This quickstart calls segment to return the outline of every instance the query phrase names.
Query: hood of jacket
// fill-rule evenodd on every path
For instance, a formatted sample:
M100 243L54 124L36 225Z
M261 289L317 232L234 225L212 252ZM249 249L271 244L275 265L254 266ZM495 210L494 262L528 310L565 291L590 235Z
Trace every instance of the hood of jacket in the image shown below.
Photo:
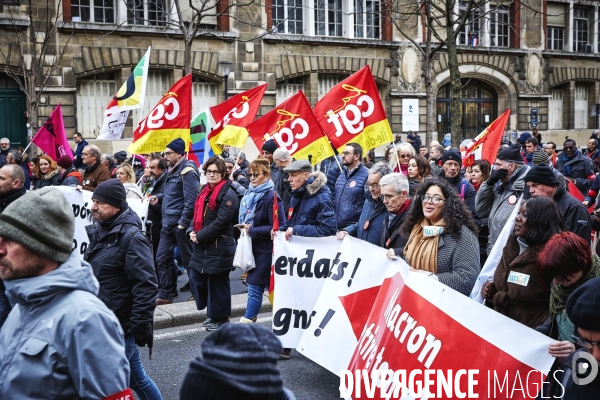
M56 269L46 274L32 278L28 278L4 281L7 296L12 302L24 305L39 305L48 301L65 291L81 290L86 291L96 296L99 290L99 284L94 275L90 264L80 259L79 255L77 251L73 251L67 260Z
M106 222L102 224L102 230L111 231L115 229L115 228L120 229L121 225L129 224L137 226L140 229L142 229L142 224L140 219L138 215L129 207L128 207L114 219Z
M305 188L309 196L313 196L322 188L327 184L327 178L322 172L318 171L312 174L310 178L313 178L312 182L307 181Z

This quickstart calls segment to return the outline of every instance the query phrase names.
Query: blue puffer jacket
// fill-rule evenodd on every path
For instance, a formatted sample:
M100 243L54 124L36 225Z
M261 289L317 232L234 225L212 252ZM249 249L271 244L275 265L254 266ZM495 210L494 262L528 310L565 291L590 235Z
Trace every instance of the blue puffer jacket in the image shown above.
M331 192L332 198L335 196L335 188L336 182L340 174L340 170L338 162L341 163L341 156L337 155L328 158L322 161L320 167L320 171L324 173L327 178L327 185Z
M367 196L360 216L358 222L350 225L341 230L348 232L350 235L379 246L383 228L383 221L388 213L386 208L381 199L375 200L369 193L364 194ZM368 220L367 229L365 229L365 225Z
M170 233L178 224L188 228L193 218L195 202L199 193L200 181L198 169L194 162L184 159L180 164L175 166L172 171L165 172L166 176L164 186L164 192L162 200L162 220L163 232Z
M338 178L336 183L335 202L336 219L338 224L338 230L342 229L358 221L365 201L365 192L368 188L366 184L368 177L369 170L360 162L359 166L350 172L345 168Z
M286 226L279 229L284 230L292 226L294 235L309 237L322 237L335 235L336 231L336 220L333 205L329 188L326 185L326 176L321 172L315 172L302 187L297 190L292 192L292 197L289 208L286 212Z

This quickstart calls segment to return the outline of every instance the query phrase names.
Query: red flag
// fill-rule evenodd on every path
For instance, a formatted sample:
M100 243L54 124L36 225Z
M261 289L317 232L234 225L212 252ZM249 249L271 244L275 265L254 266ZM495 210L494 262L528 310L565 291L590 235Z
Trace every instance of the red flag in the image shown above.
M335 86L320 100L315 104L314 113L333 146L341 152L347 143L351 142L358 143L365 151L393 141L391 130L374 78L368 65Z
M508 109L496 119L473 140L473 143L468 146L463 152L463 166L471 166L475 160L481 159L486 160L492 164L494 163L503 134L510 115L510 109Z
M187 148L190 142L191 102L192 92L192 74L188 74L174 84L169 90L161 99L145 119L141 121L134 133L133 138L133 142L128 146L128 151L133 154L141 154L164 151L167 145L173 140L177 138L183 138Z
M278 143L279 147L285 149L297 159L307 159L311 156L310 160L313 165L325 159L334 155L333 151L323 130L315 117L308 101L303 92L299 91L288 99L246 127L248 132L258 149L261 149L266 140L274 139Z
M234 96L222 103L210 108L210 111L215 122L215 126L208 135L208 139L215 155L222 153L222 145L224 144L242 149L248 137L248 132L246 128L255 118L268 85L264 84Z
M60 103L53 111L32 140L35 144L47 154L51 158L56 162L61 156L66 155L73 160L73 155L66 136Z

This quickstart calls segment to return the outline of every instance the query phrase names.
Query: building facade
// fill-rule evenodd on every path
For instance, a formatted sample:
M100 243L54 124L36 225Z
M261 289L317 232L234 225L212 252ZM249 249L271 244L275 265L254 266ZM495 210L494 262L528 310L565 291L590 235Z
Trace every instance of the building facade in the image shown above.
M312 105L334 85L366 64L371 66L394 133L402 132L402 98L419 99L419 130L425 131L427 121L423 55L417 47L402 34L387 10L392 0L208 0L220 14L204 17L200 31L193 42L190 65L193 76L193 113L223 101L225 84L230 96L265 82L269 83L260 113L264 113L301 88ZM457 38L459 70L464 85L461 94L461 125L464 137L474 137L508 107L512 110L508 130L512 134L530 130L532 110L537 110L538 123L545 140L554 140L561 145L567 135L583 144L597 124L596 104L600 103L600 57L598 3L594 1L557 1L527 0L527 3L491 1L473 12ZM184 72L184 37L174 22L190 17L175 0L63 0L56 2L50 20L56 19L57 31L51 42L48 67L61 55L40 98L38 126L57 104L61 104L68 134L80 131L86 139L92 140L99 134L106 105L148 47L152 46L145 106L141 112L132 112L123 136L130 139L134 128L168 89ZM25 46L15 38L30 31L29 11L34 9L35 24L45 24L46 0L0 0L0 71L10 70L21 75L36 46ZM18 84L5 73L0 73L0 136L8 136L15 143L26 143L27 101ZM449 130L450 75L447 54L442 50L433 59L432 83L436 99L434 128L439 138ZM403 20L402 31L422 47L426 30L418 15ZM233 61L227 82L222 78L219 61ZM108 152L124 145L101 144ZM458 1L454 4L459 16L464 4Z

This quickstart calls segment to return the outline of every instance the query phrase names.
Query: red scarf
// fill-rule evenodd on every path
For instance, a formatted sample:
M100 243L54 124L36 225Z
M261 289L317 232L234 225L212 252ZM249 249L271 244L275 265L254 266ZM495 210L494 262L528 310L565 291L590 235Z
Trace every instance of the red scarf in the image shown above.
M407 210L411 203L412 198L411 200L409 197L403 204L396 212L396 216L400 215L400 214L406 210Z
M221 189L225 184L228 180L221 180L216 186L212 187L208 184L203 188L197 199L195 204L194 221L194 231L196 232L200 231L203 227L203 223L205 215L205 211L204 207L206 198L210 195L208 203L208 208L213 211L216 207L217 203L216 203L218 195Z
M481 185L481 181L480 183L475 183L471 182L477 193Z

